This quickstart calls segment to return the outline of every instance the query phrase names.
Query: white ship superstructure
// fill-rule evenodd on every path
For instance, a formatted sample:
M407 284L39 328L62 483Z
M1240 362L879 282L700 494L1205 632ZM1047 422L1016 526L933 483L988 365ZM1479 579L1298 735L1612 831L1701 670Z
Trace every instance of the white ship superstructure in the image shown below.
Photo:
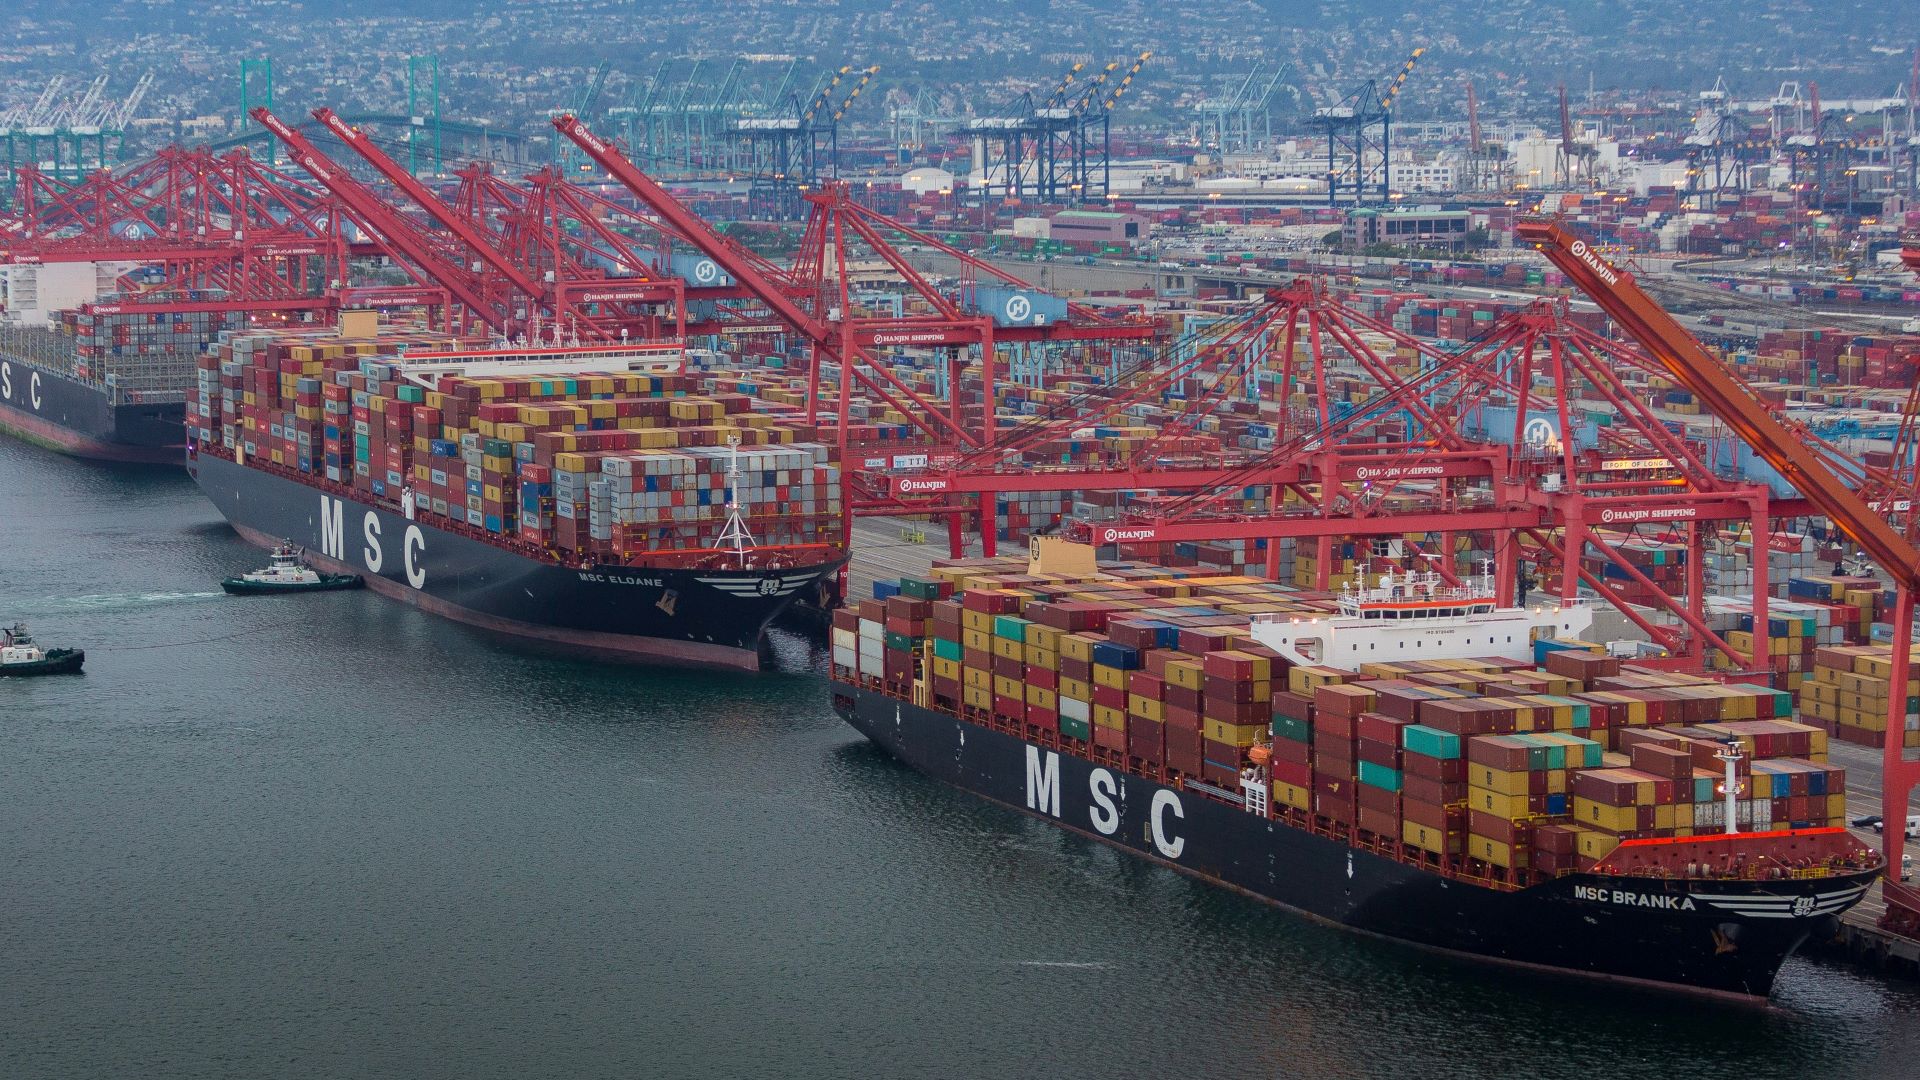
M1554 601L1530 607L1499 607L1490 572L1451 586L1435 572L1411 572L1382 574L1374 586L1349 583L1338 596L1338 613L1324 616L1256 615L1250 629L1254 640L1296 663L1354 669L1367 662L1503 657L1531 661L1533 641L1540 638L1578 639L1591 627L1594 612L1583 603Z

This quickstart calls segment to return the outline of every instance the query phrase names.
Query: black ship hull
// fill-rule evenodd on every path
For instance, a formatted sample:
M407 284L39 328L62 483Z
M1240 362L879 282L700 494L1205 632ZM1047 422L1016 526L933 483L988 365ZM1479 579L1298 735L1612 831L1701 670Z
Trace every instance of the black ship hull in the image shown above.
M1533 968L1755 1000L1767 998L1782 962L1812 934L1832 934L1839 915L1863 895L1872 874L1761 882L1691 881L1576 874L1516 891L1503 891L1455 880L1244 809L1230 800L1168 786L880 693L835 683L835 707L851 725L895 757L930 776L1236 891L1353 929L1447 952Z
M105 388L9 357L0 357L0 433L83 458L120 462L178 464L185 450L184 403L179 401L145 403L116 401Z
M287 539L304 548L308 563L325 572L363 575L368 588L436 614L485 629L560 646L571 654L621 661L758 669L765 626L798 598L816 596L844 560L776 570L721 570L559 564L374 504L369 497L330 485L326 488L208 454L188 456L189 472L231 525L247 540L268 549Z

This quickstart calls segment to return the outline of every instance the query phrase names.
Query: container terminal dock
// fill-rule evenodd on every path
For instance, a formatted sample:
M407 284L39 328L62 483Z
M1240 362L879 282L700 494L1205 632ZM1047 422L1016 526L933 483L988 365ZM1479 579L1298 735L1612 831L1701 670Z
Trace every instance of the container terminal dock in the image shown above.
M220 511L249 541L305 544L327 570L365 573L375 590L446 617L591 653L753 667L765 627L794 604L833 610L834 700L855 727L916 767L951 724L981 735L982 795L1017 802L1021 747L1058 756L1081 784L1119 769L1142 805L1195 796L1199 876L1387 936L1539 966L1765 998L1781 960L1812 933L1844 926L1849 952L1906 958L1920 904L1898 881L1904 831L1850 832L1863 762L1879 753L1878 789L1902 806L1919 775L1920 722L1910 706L1918 401L1888 335L1783 329L1739 345L1703 343L1656 303L1627 260L1546 216L1521 220L1515 232L1580 298L1455 300L1307 274L1182 307L1057 295L855 199L844 183L806 192L797 249L774 259L724 236L607 137L564 114L553 130L608 180L592 187L549 177L538 190L483 170L436 188L328 109L314 112L350 161L263 108L257 113L292 165L271 169L170 150L162 166L87 181L108 217L131 186L189 210L131 253L51 217L30 227L43 265L73 265L124 289L115 260L167 265L179 288L102 295L2 352L10 428L94 457L122 435L45 412L62 334L98 394L130 393L98 349L192 359L179 376L182 457ZM1723 922L1616 918L1622 959L1420 933L1403 915L1434 881L1472 883L1470 921L1495 917L1551 936L1585 891L1737 913ZM1253 883L1225 856L1248 827L1307 866L1363 859L1379 900L1365 911ZM1051 547L1097 553L1105 567L1015 573L1005 559ZM1078 641L1087 658L1023 639L1040 618ZM890 741L881 725L893 702L913 706L919 734ZM1467 648L1491 620L1521 620L1522 641ZM902 251L936 252L958 272L930 279ZM376 285L354 270L376 257L412 279ZM254 295L213 292L242 261ZM1396 623L1384 640L1338 625L1362 618ZM355 240L314 225L334 212L357 224ZM1288 631L1276 611L1324 632ZM1175 759L1177 725L1195 749Z

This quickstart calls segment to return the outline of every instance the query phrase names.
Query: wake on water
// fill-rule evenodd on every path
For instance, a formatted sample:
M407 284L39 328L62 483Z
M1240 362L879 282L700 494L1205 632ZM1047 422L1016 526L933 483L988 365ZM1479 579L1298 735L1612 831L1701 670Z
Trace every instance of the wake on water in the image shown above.
M48 598L41 603L41 610L48 612L78 610L107 610L151 606L221 597L225 594L220 591L199 592L161 592L134 594L96 594Z

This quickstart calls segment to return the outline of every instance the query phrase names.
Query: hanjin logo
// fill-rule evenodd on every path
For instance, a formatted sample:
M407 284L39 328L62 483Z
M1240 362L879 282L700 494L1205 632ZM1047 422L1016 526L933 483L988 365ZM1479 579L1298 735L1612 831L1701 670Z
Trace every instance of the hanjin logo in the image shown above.
M716 281L719 275L717 264L710 259L702 259L694 267L693 276L696 281L703 284L711 284Z
M1009 298L1004 307L1004 313L1009 322L1016 323L1021 323L1030 319L1033 313L1032 301L1024 295L1016 294Z
M897 491L901 494L928 494L945 492L952 489L952 481L944 478L925 479L903 478L896 481Z
M1108 527L1099 530L1101 542L1106 544L1153 541L1157 536L1157 529L1152 527Z
M1605 509L1600 515L1600 522L1605 524L1673 520L1689 520L1697 518L1699 511L1698 507L1678 507L1631 509Z
M1445 466L1400 466L1381 468L1362 466L1356 469L1355 474L1357 478L1362 480L1407 477L1432 477L1445 475Z
M1575 240L1569 246L1569 252L1598 275L1605 282L1610 285L1618 284L1618 273L1603 260L1591 251L1584 240Z

